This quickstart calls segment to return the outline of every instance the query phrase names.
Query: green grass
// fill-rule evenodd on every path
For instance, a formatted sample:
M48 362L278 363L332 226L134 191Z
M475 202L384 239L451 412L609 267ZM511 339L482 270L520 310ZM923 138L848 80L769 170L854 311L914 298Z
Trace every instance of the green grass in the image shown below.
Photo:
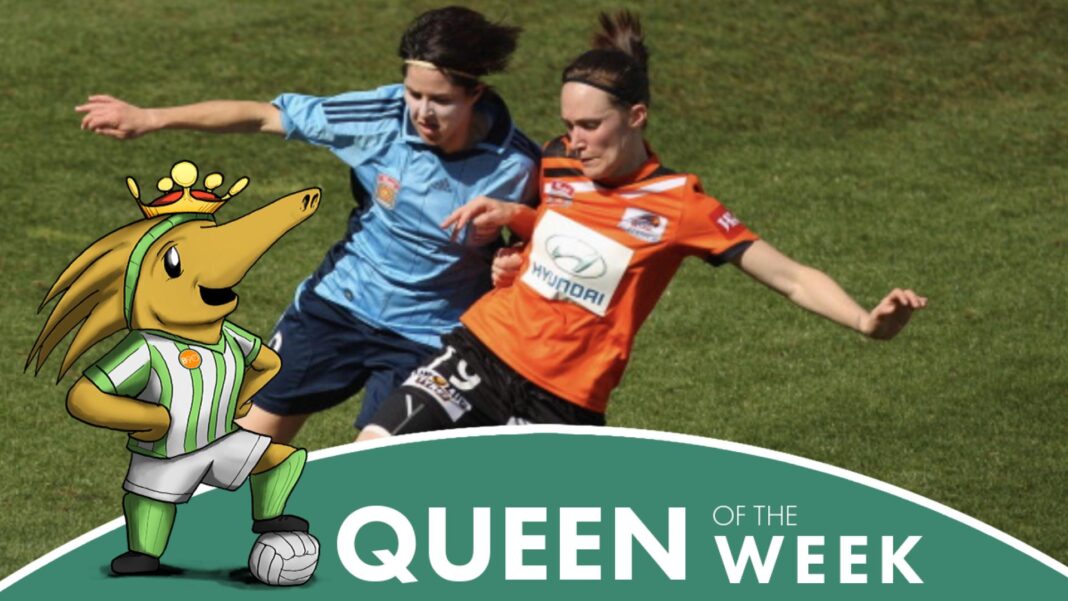
M706 188L778 248L831 274L864 305L872 305L893 286L910 286L931 297L931 306L892 344L873 343L798 310L729 267L714 271L697 262L685 265L638 339L634 361L609 410L612 425L677 431L743 442L817 459L899 485L974 516L1068 562L1068 344L1068 36L1068 7L1062 2L837 2L662 2L638 4L650 32L654 104L649 139L668 166L701 174ZM2 353L0 435L4 485L0 490L0 576L118 514L126 456L121 435L87 427L67 417L62 404L70 377L54 387L55 358L36 379L20 369L43 318L33 311L62 266L96 237L138 216L121 180L132 174L148 187L179 157L254 183L224 219L306 184L324 187L321 215L287 236L245 280L237 321L266 336L297 284L342 232L350 203L345 169L327 152L265 136L209 136L175 131L121 144L81 132L72 109L90 93L105 92L151 106L220 97L268 100L284 90L328 94L397 80L396 40L407 21L431 2L402 8L390 2L234 3L187 2L31 3L2 0L6 34L0 38L0 181L4 181L0 274ZM527 28L510 74L492 79L529 135L544 140L560 131L556 108L559 71L583 46L596 9L567 2L515 3L475 2L476 8ZM357 400L312 418L297 442L314 449L350 441Z

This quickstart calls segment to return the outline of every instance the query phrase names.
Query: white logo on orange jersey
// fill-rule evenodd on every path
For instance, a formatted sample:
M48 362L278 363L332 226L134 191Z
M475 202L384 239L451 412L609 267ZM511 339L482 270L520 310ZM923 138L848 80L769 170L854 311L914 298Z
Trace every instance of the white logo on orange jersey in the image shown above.
M586 226L550 210L545 213L534 232L530 263L520 280L545 298L570 301L600 316L604 315L633 255L633 250Z
M660 242L667 227L668 221L666 217L636 208L626 208L618 227L636 238L652 243Z
M607 272L607 265L604 259L594 247L580 239L563 234L556 234L548 237L544 246L550 258L555 265L571 275L586 279L599 278Z
M725 233L730 231L733 228L741 224L741 222L728 211L722 214L716 221L717 223Z
M573 187L564 181L554 180L544 184L543 194L547 204L557 204L566 206L572 203L575 191Z

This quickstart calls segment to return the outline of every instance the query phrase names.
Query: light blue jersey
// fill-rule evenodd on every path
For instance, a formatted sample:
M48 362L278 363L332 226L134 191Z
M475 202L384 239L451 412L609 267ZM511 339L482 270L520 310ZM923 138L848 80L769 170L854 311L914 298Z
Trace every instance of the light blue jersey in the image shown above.
M419 343L440 347L439 336L459 325L459 315L492 286L489 273L494 247L466 245L466 231L454 243L439 225L453 210L480 195L515 202L536 198L538 147L513 125L506 106L498 96L487 90L474 109L490 116L493 124L484 140L469 150L447 156L421 140L409 119L402 85L389 85L372 91L347 93L328 98L285 93L272 102L280 109L286 137L326 146L353 169L353 189L360 206L351 214L347 236L330 250L318 271L297 290L309 285L318 296L343 307L369 325L393 331Z

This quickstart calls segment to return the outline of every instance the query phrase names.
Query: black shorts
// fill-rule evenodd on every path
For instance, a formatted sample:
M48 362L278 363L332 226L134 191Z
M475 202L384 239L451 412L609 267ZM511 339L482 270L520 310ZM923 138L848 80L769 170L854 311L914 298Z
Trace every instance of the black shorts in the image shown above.
M366 425L386 397L419 365L432 355L438 353L438 349L409 340L394 332L376 328L358 319L343 308L322 298L307 286L280 319L268 345L281 356L282 369L253 399L253 403L271 413L281 415L306 414L324 410L343 402L363 389L365 393L355 425L359 429Z
M416 368L402 385L389 395L372 419L368 429L377 429L393 435L464 427L518 424L605 425L604 415L567 401L533 384L499 359L466 328L460 328L442 338L444 351Z

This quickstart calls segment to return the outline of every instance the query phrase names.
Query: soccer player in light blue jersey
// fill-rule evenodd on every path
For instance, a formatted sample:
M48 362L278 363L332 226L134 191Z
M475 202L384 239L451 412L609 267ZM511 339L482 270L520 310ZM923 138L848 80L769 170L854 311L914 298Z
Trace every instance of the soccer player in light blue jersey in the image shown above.
M350 217L346 236L329 250L320 267L298 287L293 302L281 318L269 344L282 356L282 372L254 398L255 406L241 425L285 443L293 439L309 414L334 406L364 388L363 405L355 425L362 429L382 401L424 358L440 348L439 336L457 327L459 315L490 287L490 266L497 229L471 228L454 239L437 225L456 208L481 195L514 202L535 202L539 148L514 126L504 101L481 81L482 76L504 70L516 44L520 28L491 23L477 12L456 6L428 11L414 19L402 37L398 53L403 62L404 83L328 97L284 93L270 102L218 100L167 108L141 108L109 96L93 96L75 110L84 114L82 128L113 138L128 139L162 129L192 129L211 132L270 133L326 147L351 168L357 207Z

